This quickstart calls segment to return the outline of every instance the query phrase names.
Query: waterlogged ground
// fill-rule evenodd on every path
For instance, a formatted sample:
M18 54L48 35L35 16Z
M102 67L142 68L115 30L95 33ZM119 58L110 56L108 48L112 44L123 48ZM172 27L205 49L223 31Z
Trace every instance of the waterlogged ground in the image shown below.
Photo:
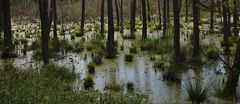
M103 64L96 66L96 73L91 75L94 81L94 89L104 92L107 83L116 82L120 84L124 85L124 93L127 93L126 86L127 82L133 82L135 87L134 90L136 92L143 93L149 96L150 101L154 104L165 103L171 103L178 102L184 103L188 102L187 94L183 89L184 84L187 80L201 78L204 82L204 84L208 84L208 82L213 82L217 84L225 82L227 75L224 69L224 65L222 61L217 61L214 65L206 64L202 65L197 68L191 66L187 66L185 71L180 74L180 79L181 79L179 83L166 81L163 77L164 75L164 71L160 69L154 68L154 61L150 60L150 56L154 56L160 59L169 58L169 55L158 55L140 51L134 55L134 62L126 62L124 58L125 54L129 53L129 49L132 45L133 40L124 40L120 33L116 32L115 35L119 45L124 45L124 50L120 50L115 59L103 59ZM53 62L61 66L67 67L74 70L78 73L78 77L79 81L76 84L75 90L82 90L82 79L89 75L87 66L90 61L91 63L91 54L88 50L84 50L80 53L72 52L68 52L65 54L59 53L61 57L52 59ZM32 56L34 51L27 51L27 54L25 55L20 54L22 45L20 43L16 51L21 55L14 59L4 60L0 60L0 63L13 62L16 66L24 69L28 69L30 67L39 67L42 63L34 60ZM218 47L220 47L220 41L221 35L217 35L212 36L206 35L201 35L201 40L202 44L213 44ZM187 34L181 36L181 45L185 45L189 43L189 39L191 31L187 28L182 30L182 34ZM155 31L150 33L147 37L156 39L161 37L162 31ZM211 100L207 102L213 102L217 104L225 102L228 104L228 102L219 99L211 96ZM87 43L95 33L90 31L85 36ZM65 36L68 41L72 41L71 39L70 32ZM19 37L25 38L24 33L19 32ZM140 37L141 31L137 31L135 36ZM33 38L28 40L28 44L32 44ZM240 81L238 86L237 91L240 92ZM124 34L129 34L129 31L124 31ZM204 24L201 28L201 30L204 30ZM205 28L209 28L206 25ZM201 34L207 34L206 32ZM61 35L60 38L64 38ZM75 39L76 42L79 39Z

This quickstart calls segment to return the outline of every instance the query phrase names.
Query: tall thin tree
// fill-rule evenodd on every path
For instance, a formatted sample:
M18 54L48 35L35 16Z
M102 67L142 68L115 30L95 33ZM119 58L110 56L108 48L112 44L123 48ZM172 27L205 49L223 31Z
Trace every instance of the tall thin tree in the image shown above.
M104 28L105 27L104 20L104 7L105 9L104 4L105 3L104 0L101 0L101 14L100 18L101 24L101 34L104 35L104 30L105 32Z
M164 0L163 7L163 37L166 37L167 25L167 0Z
M44 63L47 64L49 63L49 48L48 46L49 36L51 24L51 19L49 15L50 14L52 13L49 13L48 0L39 0L39 7L40 15L41 25L42 41L42 54Z
M12 39L11 26L11 22L10 7L10 1L8 0L1 0L1 3L0 4L2 4L3 17L4 23L3 21L4 29L4 47L2 55L3 58L7 58L12 57L11 55L12 47L13 49L12 43Z
M112 0L107 0L108 15L108 34L106 46L107 51L106 56L108 58L113 58L115 57L114 50L114 24L113 13Z
M199 25L199 17L200 13L199 8L199 0L194 0L192 1L193 5L192 3L193 9L193 17L194 31L193 29L194 36L193 47L194 45L193 53L194 58L195 57L199 55L200 48L199 41L199 32L200 34Z
M85 19L85 0L82 0L82 8L81 21L81 25L80 34L81 36L84 35L84 31Z
M118 4L118 0L115 0L115 4L116 16L117 22L116 20L117 26L116 28L119 29L120 24L119 11Z
M159 20L158 24L158 28L161 29L161 22L162 24L161 15L161 2L160 1L162 0L157 0L158 4L158 13L159 17L158 20Z
M146 1L145 0L141 0L142 2L142 23L143 21L142 25L143 23L142 32L142 39L146 39L147 37L147 21L146 8Z
M54 39L58 40L56 39L58 39L57 32L57 23L58 19L57 14L57 5L56 0L51 0L52 9L53 17L53 29Z
M238 30L239 32L238 27L238 11L237 0L234 0L233 3L234 8L233 11L233 18L234 32L234 36L238 36Z
M3 18L3 11L2 4L2 0L0 0L0 34L3 30L3 21L4 23Z
M120 27L120 33L123 33L124 29L123 28L123 20L124 22L123 17L123 0L120 0L120 18L121 22L120 20L120 25L121 29Z
M131 0L131 8L130 21L130 30L131 36L133 36L135 31L136 31L135 23L136 19L136 0Z
M180 62L180 21L179 17L180 15L179 4L179 0L174 0L173 3L173 7L174 13L173 11L174 15L174 60L177 64L178 63Z

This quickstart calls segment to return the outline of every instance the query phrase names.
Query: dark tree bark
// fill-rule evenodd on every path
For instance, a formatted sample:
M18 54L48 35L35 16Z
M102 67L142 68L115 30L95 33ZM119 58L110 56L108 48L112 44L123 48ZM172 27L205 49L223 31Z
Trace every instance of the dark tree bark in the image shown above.
M52 9L53 17L53 25L54 31L53 29L54 39L58 39L57 32L57 19L58 21L57 14L57 9L56 0L51 0Z
M4 23L3 21L4 29L4 47L3 51L2 58L8 58L12 57L11 52L13 50L12 41L11 25L11 21L10 8L10 1L8 0L1 0L2 4L1 2L2 6L3 16Z
M143 23L142 32L142 39L146 39L147 37L147 21L146 8L146 1L144 0L142 0L142 23L143 21L142 25Z
M120 0L120 18L121 22L120 20L120 25L121 29L120 27L120 33L123 33L124 29L123 28L123 20L124 22L123 17L123 0Z
M181 62L180 61L180 56L181 58L180 53L180 22L179 15L180 17L179 6L179 0L174 0L173 3L174 17L174 61L177 63Z
M167 10L166 8L167 12L167 25L169 25L170 21L170 0L167 0Z
M228 80L227 81L226 86L224 90L225 91L227 95L234 97L236 94L236 90L238 83L240 71L240 40L238 40L237 44L236 55L235 53L235 58L233 66L233 68L229 70Z
M107 0L108 10L108 35L106 47L107 49L106 58L113 58L115 57L114 50L114 26L113 13L112 0Z
M41 23L42 39L42 51L44 64L48 64L49 62L49 50L48 46L49 36L51 24L51 19L49 15L50 13L48 11L48 0L39 0L39 5L40 17Z
M210 19L211 17L210 22L210 31L213 32L214 30L214 11L215 7L214 0L211 0L211 8L210 12L211 10L210 15Z
M188 1L190 0L185 0L185 22L188 22Z
M136 18L136 0L131 0L131 8L130 21L130 28L131 36L135 34L134 33L136 30L135 24Z
M4 23L3 18L3 11L2 4L2 0L0 0L0 34L3 30L3 21Z
M167 10L167 0L164 0L163 11L163 37L166 37L167 25L167 12L166 14Z
M100 19L101 23L101 35L104 35L104 30L105 32L104 28L105 24L104 26L104 0L102 0L101 3L101 15Z
M238 13L237 0L234 0L233 3L234 7L233 12L233 18L234 32L234 36L238 36L238 30L239 32L238 27Z
M116 23L117 21L117 29L119 29L120 24L119 13L118 4L118 0L115 0L115 7L117 19Z
M82 8L81 21L81 27L80 34L81 36L84 35L84 28L85 22L84 24L85 20L85 0L82 0Z
M222 8L223 12L222 10L223 14L222 12L223 18L223 30L224 38L223 36L224 40L224 41L225 46L227 42L228 44L228 39L230 32L230 25L228 21L227 6L227 1L226 0L222 0Z
M149 0L147 0L147 12L148 10L147 14L148 18L147 16L149 23L151 20L151 15L150 4Z
M161 28L161 21L162 23L161 16L161 4L160 0L156 0L158 1L158 11L159 19L159 23L158 24L160 30Z
M199 8L199 0L194 0L192 1L193 3L192 7L193 5L193 17L194 29L193 34L194 32L194 39L193 44L194 42L193 46L194 46L193 52L193 56L195 57L199 56L200 45L199 44L199 31L200 33L199 26L199 17L200 13Z

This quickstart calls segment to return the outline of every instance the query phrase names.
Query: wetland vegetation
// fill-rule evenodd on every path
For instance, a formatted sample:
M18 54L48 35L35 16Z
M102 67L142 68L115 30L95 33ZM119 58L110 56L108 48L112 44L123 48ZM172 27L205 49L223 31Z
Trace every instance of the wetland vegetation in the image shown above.
M45 104L192 104L240 104L240 40L239 36L240 20L240 0L0 0L0 104L30 104L34 103Z

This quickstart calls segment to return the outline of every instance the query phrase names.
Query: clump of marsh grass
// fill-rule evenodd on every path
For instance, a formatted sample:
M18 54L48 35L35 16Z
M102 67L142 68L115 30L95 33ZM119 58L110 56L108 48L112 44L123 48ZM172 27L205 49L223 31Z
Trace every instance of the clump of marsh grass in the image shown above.
M115 91L117 92L123 90L124 86L124 85L121 84L116 82L117 81L113 81L113 82L106 83L105 88L106 90Z
M199 104L205 101L212 96L211 90L213 85L214 84L210 81L206 83L208 84L204 85L203 86L203 81L199 79L193 80L189 79L191 80L188 80L184 82L184 86L183 88L186 92L189 98L192 102L194 104L194 103Z

